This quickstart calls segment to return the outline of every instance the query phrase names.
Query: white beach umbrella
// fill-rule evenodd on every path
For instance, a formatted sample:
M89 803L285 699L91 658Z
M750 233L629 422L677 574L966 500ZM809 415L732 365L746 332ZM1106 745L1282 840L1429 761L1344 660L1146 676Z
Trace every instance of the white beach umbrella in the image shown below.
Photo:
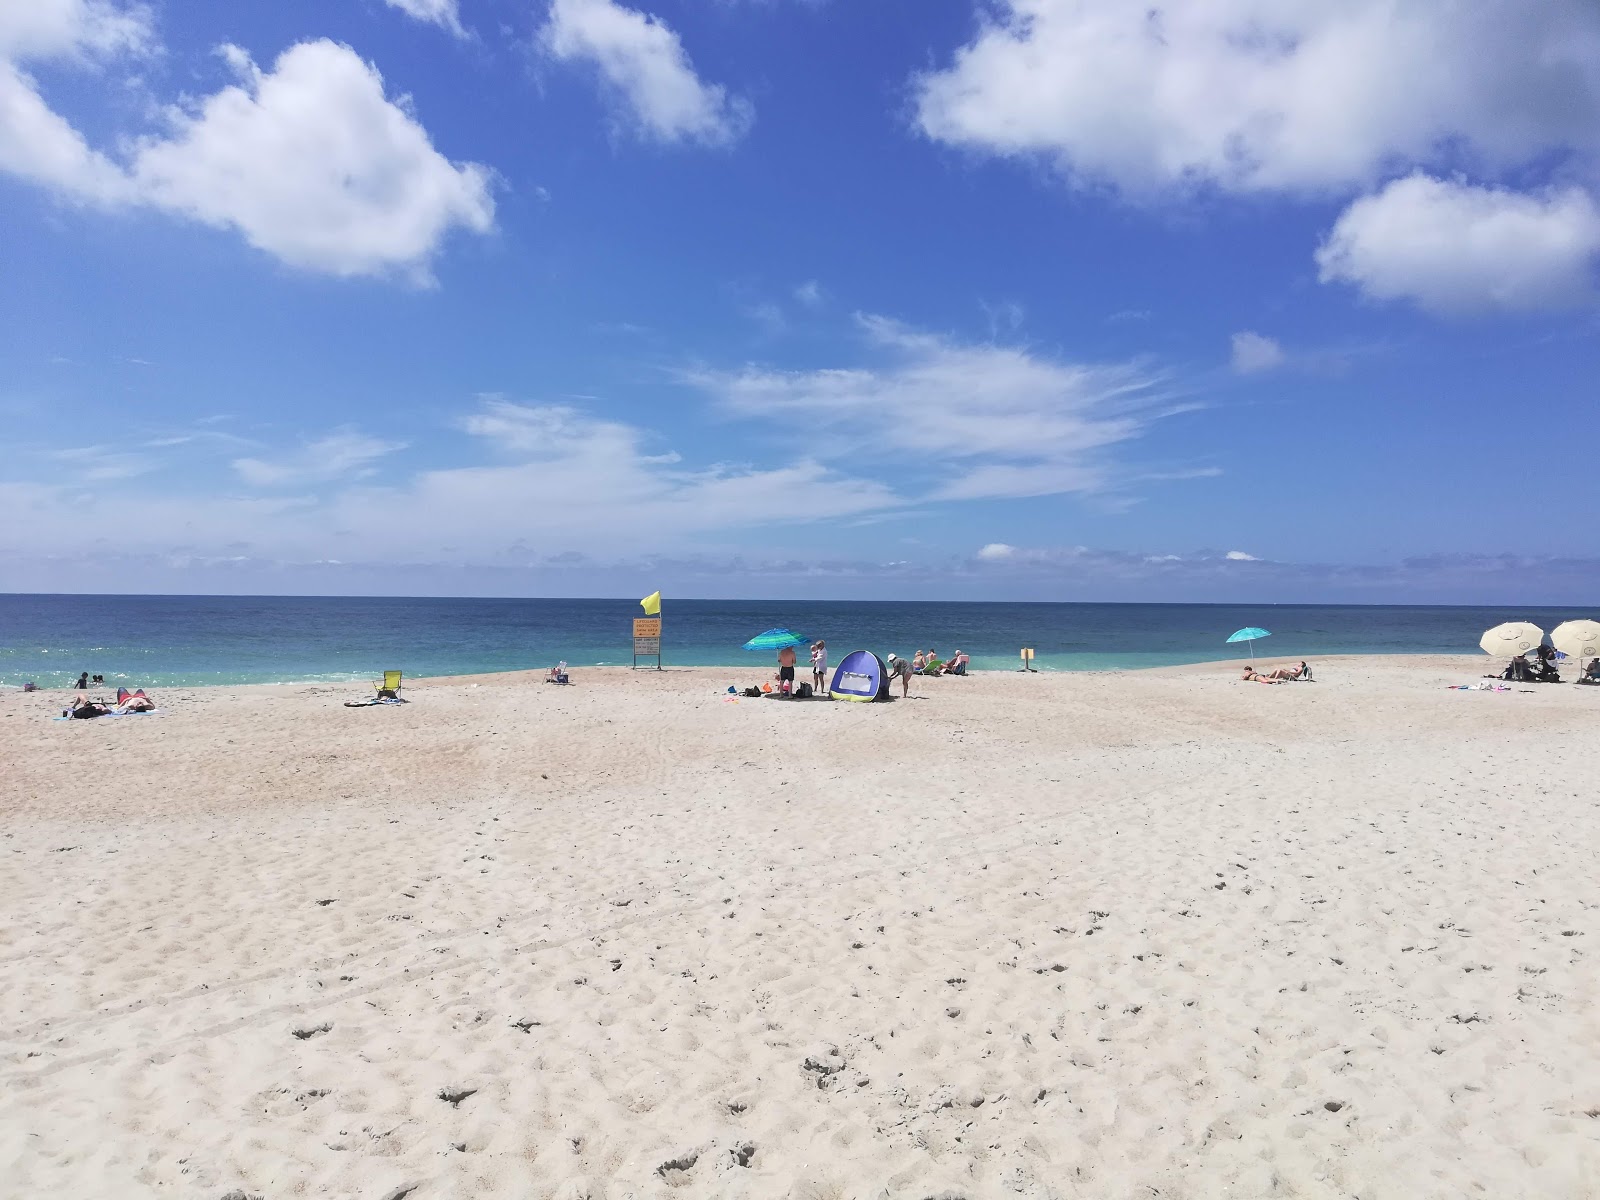
M1480 647L1490 655L1505 657L1521 655L1533 650L1543 643L1544 635L1542 629L1528 622L1508 622L1486 631L1480 640Z
M1551 632L1550 639L1553 645L1581 665L1591 659L1600 657L1600 622L1593 620L1572 620L1559 625Z

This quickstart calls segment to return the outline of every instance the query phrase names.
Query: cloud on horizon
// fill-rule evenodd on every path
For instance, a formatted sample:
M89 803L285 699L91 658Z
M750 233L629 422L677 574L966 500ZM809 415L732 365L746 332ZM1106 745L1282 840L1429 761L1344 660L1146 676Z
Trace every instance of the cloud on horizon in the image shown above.
M1600 559L1510 554L1416 556L1389 563L1335 563L1241 560L1213 551L1152 555L1088 547L1017 547L995 543L962 557L858 559L833 557L788 558L706 553L595 555L574 551L468 563L400 552L392 558L270 558L238 546L211 553L181 547L165 551L137 549L47 555L0 549L0 587L20 591L171 591L176 579L184 591L202 594L372 594L633 596L641 584L677 595L788 599L934 599L1135 602L1170 602L1175 594L1192 603L1410 603L1520 606L1573 605L1575 615L1586 612L1600 582Z

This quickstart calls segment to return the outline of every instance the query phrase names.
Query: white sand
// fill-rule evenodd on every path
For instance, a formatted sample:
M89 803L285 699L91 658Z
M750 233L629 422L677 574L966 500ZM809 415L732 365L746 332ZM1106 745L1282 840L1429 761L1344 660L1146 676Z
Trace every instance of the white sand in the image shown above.
M993 675L916 684L910 704L725 703L719 689L754 672L579 673L568 690L513 676L412 685L408 707L344 710L348 688L262 688L168 693L166 717L52 724L62 693L0 696L0 1193L7 1197L660 1197L1571 1197L1600 1195L1600 1017L1596 1017L1599 689L1545 686L1492 694L1445 691L1490 669L1483 659L1326 659L1317 684L1237 684L1232 667L1093 676Z

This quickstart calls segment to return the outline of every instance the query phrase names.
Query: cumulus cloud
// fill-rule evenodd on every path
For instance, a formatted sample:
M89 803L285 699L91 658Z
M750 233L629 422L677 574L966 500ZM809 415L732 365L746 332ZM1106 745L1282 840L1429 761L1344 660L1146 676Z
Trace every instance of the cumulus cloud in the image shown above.
M1546 150L1600 144L1600 9L1587 0L1479 0L1471 4L1350 0L1336 4L1275 0L1194 0L1188 3L1131 4L1123 0L1001 0L949 66L915 80L916 122L934 140L998 155L1044 157L1079 181L1109 183L1130 192L1200 184L1234 191L1343 189L1369 185L1393 162L1425 162L1450 147L1494 168L1521 163Z
M1014 546L1004 543L989 543L979 549L976 556L983 561L1003 561L1014 557L1017 552Z
M1178 410L1160 376L1137 364L1080 364L1004 345L964 343L920 331L879 315L857 318L870 345L886 362L878 367L788 371L753 365L737 371L699 371L687 377L732 411L848 433L881 452L900 452L917 462L948 464L930 498L1017 497L1104 490L1116 476L1101 452L1140 435L1150 422Z
M1250 331L1243 331L1233 335L1231 359L1233 370L1240 374L1249 374L1267 371L1282 365L1285 355L1279 343L1272 338Z
M748 101L730 96L722 86L704 82L698 77L677 33L662 20L609 0L553 0L541 41L556 60L590 63L623 101L640 136L664 143L697 143L718 147L736 142L748 130L754 115Z
M460 36L464 36L465 32L460 24L457 0L385 0L388 5L426 23L436 24Z
M388 441L362 434L352 429L345 429L307 443L294 453L275 460L250 457L235 459L231 465L243 481L257 487L297 486L364 476L372 473L371 463L404 447L405 443Z
M494 223L490 171L476 164L454 165L436 150L404 98L389 100L377 69L347 47L323 39L292 46L265 72L237 47L221 48L240 81L204 99L165 111L165 132L132 139L125 163L91 147L81 132L48 105L23 64L35 59L81 65L145 51L153 41L145 10L90 0L41 0L0 10L0 167L81 203L105 206L143 205L241 233L250 244L293 266L346 277L401 272L422 280L442 241L455 228L484 234Z
M1438 179L1419 173L1395 181L1375 194L1358 199L1345 210L1315 255L1322 281L1351 283L1367 296L1379 300L1408 300L1437 313L1546 309L1580 302L1590 296L1595 258L1600 252L1600 208L1586 192L1572 187L1532 195Z
M1257 562L1261 561L1258 557L1242 551L1236 550L1230 550L1224 556L1228 561L1241 562Z

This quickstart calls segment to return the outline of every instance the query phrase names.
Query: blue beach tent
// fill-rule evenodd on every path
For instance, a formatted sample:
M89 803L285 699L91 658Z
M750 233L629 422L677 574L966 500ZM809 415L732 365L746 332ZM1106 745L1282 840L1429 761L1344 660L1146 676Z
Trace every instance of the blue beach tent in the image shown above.
M866 651L855 651L845 656L836 667L828 692L832 698L857 702L870 702L888 698L888 671L883 661L874 653Z

